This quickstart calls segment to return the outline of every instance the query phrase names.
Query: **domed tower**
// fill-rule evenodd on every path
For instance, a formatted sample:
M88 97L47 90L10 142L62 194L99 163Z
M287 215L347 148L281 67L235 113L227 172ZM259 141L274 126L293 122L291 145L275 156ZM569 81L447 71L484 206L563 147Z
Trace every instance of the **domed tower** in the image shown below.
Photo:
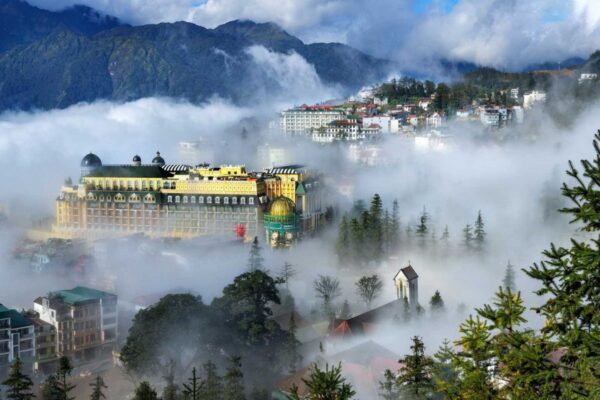
M87 176L94 169L102 166L102 163L99 157L91 152L84 156L80 163L81 171L82 176Z
M164 166L165 165L165 161L161 156L159 150L158 152L157 150L156 155L152 160L152 165L160 166Z
M141 166L141 157L139 155L135 155L132 160L132 165L135 166Z
M267 241L270 242L272 247L289 247L292 243L298 239L299 226L298 225L298 218L295 205L293 201L286 197L281 196L274 199L271 203L268 212L266 212L263 218L263 222L266 230Z

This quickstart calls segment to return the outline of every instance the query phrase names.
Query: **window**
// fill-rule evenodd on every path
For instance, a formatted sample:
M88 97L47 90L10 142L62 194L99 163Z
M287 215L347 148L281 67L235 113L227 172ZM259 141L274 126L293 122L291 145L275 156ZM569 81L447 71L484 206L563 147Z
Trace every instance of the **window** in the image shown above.
M180 203L180 196L176 196L175 198L175 202L178 203Z
M132 184L131 180L128 180L127 183L127 188L128 190L132 190Z
M156 187L158 191L161 187L161 181L157 181L156 183Z
M232 197L232 204L235 204L233 205L237 204L237 197Z
M220 204L220 197L215 197L215 204Z
M171 195L169 195L167 199L167 202L172 203L173 200Z
M245 197L241 197L240 199L240 203L241 205L245 205L246 203L246 199Z
M249 197L248 200L248 204L250 205L254 205L254 199L253 197Z
M194 204L196 203L196 198L195 196L191 196L191 203Z
M111 197L109 194L106 198L109 203L111 201Z
M119 186L120 190L124 190L125 186L124 185L124 180L120 180Z
M176 182L172 182L171 185L171 189L176 189Z
M187 204L188 202L188 196L183 196L183 203Z
M229 204L229 197L224 197L224 202L223 200L224 204Z
M149 186L149 187L151 191L154 190L154 181L150 181Z
M170 187L170 183L169 182L165 182L164 184L164 188L167 189L171 188Z
M144 181L142 181L142 190L146 190L147 188L147 183L144 179Z
M204 198L203 196L199 196L198 198L198 202L199 204L203 204L204 202Z
M207 196L206 200L207 204L212 204L212 198L211 196Z
M135 190L139 190L139 182L137 179L134 183Z

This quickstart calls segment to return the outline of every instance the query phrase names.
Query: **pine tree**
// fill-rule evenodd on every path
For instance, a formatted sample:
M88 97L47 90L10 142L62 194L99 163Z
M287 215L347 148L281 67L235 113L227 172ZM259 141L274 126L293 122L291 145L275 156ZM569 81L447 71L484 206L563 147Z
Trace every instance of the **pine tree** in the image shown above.
M60 400L61 396L60 391L58 387L58 380L56 375L52 374L47 377L42 386L42 400Z
M446 225L443 232L441 236L441 240L444 244L446 246L450 245L449 244L450 237L449 233L448 226Z
M351 228L345 215L342 218L338 228L338 237L336 243L336 253L340 262L344 262L351 257L351 245L352 239Z
M435 390L438 394L434 397L442 399L444 398L439 393L447 393L449 398L457 398L459 376L459 371L454 364L454 360L456 355L450 344L449 339L444 339L440 347L433 357L434 362L433 363L432 376L435 387Z
M194 367L192 370L192 376L188 380L189 383L185 384L184 382L182 392L186 400L200 400L200 394L202 383L200 378L198 377L196 368Z
M310 374L308 379L302 379L307 388L308 394L306 397L307 400L349 400L353 398L356 393L353 389L351 384L346 382L342 375L342 370L341 363L336 366L330 366L326 364L323 370L315 362L311 368ZM292 392L288 399L293 400L300 400L297 387L293 387Z
M426 245L425 244L427 235L429 231L428 224L429 217L425 208L423 206L423 210L419 219L419 223L416 228L415 233L415 234L419 239L419 244L422 246Z
M473 247L473 239L472 228L470 224L467 224L463 230L463 243L465 247L469 250Z
M398 201L395 199L393 202L391 219L389 231L389 235L390 251L396 250L400 243L400 236L401 232L400 231L401 227L400 225L399 208Z
M289 291L289 280L297 274L297 272L293 267L293 265L286 261L285 261L280 271L279 277L281 281L285 282L285 286Z
M200 400L218 400L222 399L223 393L223 385L222 378L218 374L217 367L213 362L209 360L203 366L204 378L201 385L200 392Z
M484 224L481 211L479 211L474 227L474 234L473 241L474 239L476 249L479 251L483 250L485 245L485 241L486 233L484 229Z
M23 364L21 360L18 356L11 365L7 379L2 383L7 387L6 394L7 399L12 400L27 400L34 399L35 397L32 392L33 383L30 377L22 372Z
M402 365L398 373L397 384L403 393L407 393L410 396L415 399L427 398L431 394L433 387L432 377L433 360L429 357L425 355L425 347L421 338L417 336L412 337L411 354L407 355L399 361Z
M257 235L255 236L251 246L250 253L248 261L248 270L251 272L264 269L264 259L262 256L262 250L259 243Z
M379 389L378 393L380 397L384 400L399 400L402 392L398 389L397 378L391 370L387 369L384 372L384 380L379 382Z
M62 356L59 360L59 367L57 373L57 389L61 400L73 400L76 398L69 397L69 393L75 388L75 385L69 384L67 378L71 375L73 368L70 359L66 356Z
M98 375L95 380L90 386L92 387L92 391L91 400L100 400L107 397L103 394L103 389L107 388L103 379L100 375ZM166 397L165 400L167 400Z
M298 348L300 344L296 338L297 327L295 317L295 313L293 310L290 315L289 324L288 334L287 339L286 348L288 355L288 359L289 363L288 368L290 374L295 373L302 358L298 351Z
M515 277L515 273L513 265L509 261L506 267L504 279L503 277L503 286L505 289L509 289L514 292L516 289Z
M167 374L163 377L165 381L165 386L163 390L163 395L162 400L177 400L178 396L178 388L175 382L174 369L174 363L171 359L168 366Z
M238 356L234 356L230 358L230 365L227 369L224 378L224 383L223 400L245 400L245 391L241 366L241 358Z
M342 308L340 312L339 319L345 320L351 318L352 314L351 315L350 305L347 299L343 301Z
M436 290L434 295L431 298L429 303L430 305L430 309L432 313L439 313L445 311L444 302L439 291L440 290Z
M365 257L363 249L364 249L364 239L365 233L361 224L357 218L353 218L350 223L350 232L351 242L350 255L354 261L362 262Z
M138 386L135 391L134 396L132 400L159 400L156 392L147 381L142 381Z

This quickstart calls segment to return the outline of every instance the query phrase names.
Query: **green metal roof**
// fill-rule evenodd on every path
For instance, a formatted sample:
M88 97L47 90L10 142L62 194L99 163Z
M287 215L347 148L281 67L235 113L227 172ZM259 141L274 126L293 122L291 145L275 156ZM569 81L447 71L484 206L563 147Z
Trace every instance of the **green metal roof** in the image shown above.
M11 322L11 328L19 328L33 325L33 322L28 318L16 310L12 309L9 309L1 304L0 305L0 319L10 318Z
M130 165L110 165L93 168L87 176L90 177L113 177L136 178L168 178L173 176L173 174L164 170L164 169L159 166L149 165L136 166Z
M110 293L94 289L79 286L74 288L70 290L62 290L50 293L51 296L60 296L65 303L72 304L76 304L85 302L95 300L111 297L115 297L115 295Z

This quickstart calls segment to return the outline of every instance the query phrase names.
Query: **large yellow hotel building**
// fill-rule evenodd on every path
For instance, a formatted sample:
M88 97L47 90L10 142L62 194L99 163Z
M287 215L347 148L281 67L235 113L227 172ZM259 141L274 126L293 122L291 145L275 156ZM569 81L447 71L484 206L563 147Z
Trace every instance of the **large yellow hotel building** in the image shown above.
M62 237L100 238L122 234L141 233L157 237L192 237L204 235L215 235L246 238L266 236L268 241L275 245L285 242L290 243L300 236L314 231L324 223L326 210L324 191L320 175L300 166L289 166L273 168L264 172L248 172L244 166L168 165L158 152L150 164L142 164L141 158L136 155L131 164L119 165L103 165L99 157L91 152L81 160L81 177L77 185L67 181L61 189L56 202L56 218L53 231ZM278 218L269 219L271 207L279 217L282 212L296 223L292 225L270 225L268 230L263 223L267 218L269 223Z

